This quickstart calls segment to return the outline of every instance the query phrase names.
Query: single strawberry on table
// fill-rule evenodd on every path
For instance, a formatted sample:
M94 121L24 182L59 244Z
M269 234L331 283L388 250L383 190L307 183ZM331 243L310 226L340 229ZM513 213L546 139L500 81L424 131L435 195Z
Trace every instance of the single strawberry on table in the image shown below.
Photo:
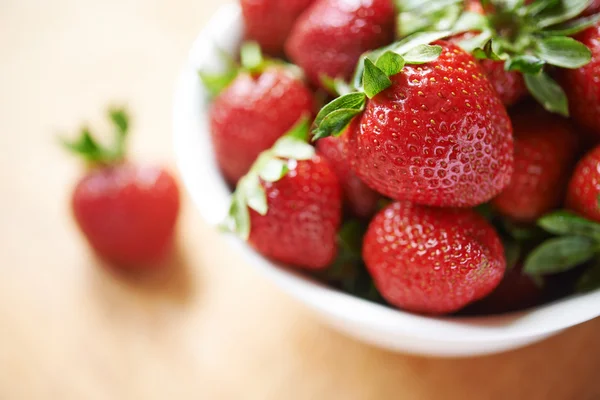
M91 246L100 257L117 266L128 269L141 269L156 265L167 253L171 246L180 204L179 189L173 176L163 168L155 165L139 165L127 161L125 157L125 141L129 126L127 114L122 110L111 110L109 115L115 129L116 140L111 148L100 145L92 136L87 128L83 129L80 138L73 142L63 141L68 150L81 157L88 163L89 168L74 190L72 200L72 207L76 222Z
M241 6L246 35L247 38L257 41L261 47L266 53L274 55L279 55L283 53L285 42L296 20L315 0L241 0Z
M233 196L229 215L224 225L226 229L239 235L263 255L274 260L294 266L312 270L325 268L332 263L337 254L337 234L341 221L342 198L340 185L335 174L324 159L315 153L314 148L306 142L308 138L308 120L304 117L290 132L276 142L272 148L262 153L247 174L239 182Z
M545 214L561 206L566 195L566 190L571 173L578 154L578 142L576 134L569 121L558 116L549 114L543 110L528 107L513 114L512 119L515 138L514 147L514 170L510 184L492 201L494 208L501 214L516 222L527 223L534 222Z
M345 142L343 137L328 137L322 139L317 142L317 148L319 155L326 159L329 164L336 174L342 187L345 201L351 213L356 216L362 218L366 218L372 216L376 210L381 196L361 181L351 169ZM358 124L354 124L355 126L348 129L355 129Z
M341 134L353 117L360 120L358 129L347 130L347 149L353 169L364 182L378 192L394 199L441 207L470 207L486 202L496 195L509 183L513 166L512 127L506 111L473 57L452 43L440 41L431 45L425 44L444 36L444 33L425 33L414 35L395 45L369 55L364 61L361 84L357 92L342 96L325 106L316 118L315 138Z
M395 17L393 0L348 1L344 0L317 0L297 21L286 44L286 53L292 61L303 69L312 83L321 87L323 77L347 79L351 76L360 57L366 51L380 47L393 41Z
M263 59L260 49L255 43L247 43L242 48L242 67L234 77L227 72L224 81L223 88L212 86L212 82L222 83L212 75L201 73L204 82L216 95L209 111L211 134L216 160L229 184L235 185L242 176L247 173L253 163L261 152L269 148L305 114L313 114L315 106L313 96L300 77L297 70L283 63Z
M392 305L409 311L435 315L455 312L491 293L501 281L505 270L505 259L501 241L491 225L475 212L471 210L434 208L416 205L408 202L396 202L379 212L370 223L363 245L363 258L380 294Z

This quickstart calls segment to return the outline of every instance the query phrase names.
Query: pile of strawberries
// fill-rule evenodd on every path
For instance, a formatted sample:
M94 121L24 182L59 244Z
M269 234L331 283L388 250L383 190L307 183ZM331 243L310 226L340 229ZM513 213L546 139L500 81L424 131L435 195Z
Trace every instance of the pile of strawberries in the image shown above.
M600 134L600 2L587 0L428 0L367 0L241 0L248 41L242 46L240 62L219 75L201 71L200 76L213 99L210 111L211 133L216 159L227 182L236 187L224 228L237 234L267 258L304 270L358 296L378 300L407 311L436 315L463 312L491 313L518 310L570 293L600 288L600 147L596 147Z

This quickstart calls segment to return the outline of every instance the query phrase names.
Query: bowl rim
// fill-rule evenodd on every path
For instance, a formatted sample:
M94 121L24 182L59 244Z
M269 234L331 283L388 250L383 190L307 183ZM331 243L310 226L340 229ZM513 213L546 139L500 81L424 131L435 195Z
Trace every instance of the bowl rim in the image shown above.
M254 251L245 243L230 235L227 240L233 247L237 248L252 265L294 297L323 313L342 320L398 335L417 336L433 341L462 343L522 339L551 334L600 316L600 290L585 294L575 295L520 312L493 316L461 317L433 317L414 314L364 300L334 289L292 270L266 259ZM175 158L184 184L205 221L215 225L226 215L230 192L217 167L211 149L210 136L200 134L207 131L207 96L199 81L197 71L201 68L219 68L209 64L219 58L219 50L233 51L241 41L242 29L241 13L238 5L232 3L220 7L196 39L177 82L173 107L173 129Z

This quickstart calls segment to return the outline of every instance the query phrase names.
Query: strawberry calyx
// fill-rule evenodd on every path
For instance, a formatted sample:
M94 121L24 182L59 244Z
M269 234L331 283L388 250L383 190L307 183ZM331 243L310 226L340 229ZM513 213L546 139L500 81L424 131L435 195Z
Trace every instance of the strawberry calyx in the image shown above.
M231 84L232 81L241 73L247 73L253 76L258 76L270 66L279 65L302 80L302 73L299 68L291 64L286 63L280 60L269 58L265 58L258 43L253 41L249 41L242 44L240 51L240 63L236 62L228 54L223 51L219 52L220 58L223 65L222 71L218 73L212 73L205 70L199 70L198 75L201 81L211 98L215 97Z
M283 178L295 165L295 161L310 160L315 154L315 148L308 143L310 121L308 116L303 116L296 124L269 149L261 153L247 174L240 179L233 194L228 215L222 225L223 230L236 234L244 240L248 239L250 232L250 219L249 208L263 216L268 213L267 195L262 182L276 182Z
M97 141L93 136L88 127L83 127L80 132L79 137L73 141L62 138L60 140L63 146L69 151L79 156L92 165L110 165L118 163L124 160L126 155L125 148L125 142L128 134L129 122L129 117L125 109L118 108L111 108L108 112L108 117L114 129L114 139L110 146L106 146Z
M538 220L538 225L553 236L544 241L531 251L525 260L523 272L533 277L538 277L567 271L583 265L588 265L576 286L579 291L586 291L600 288L600 224L566 210L561 210L547 214Z
M441 53L442 47L438 45L430 45L430 43L449 35L449 32L429 32L427 33L418 33L395 43L367 53L362 56L359 62L351 84L342 84L332 81L333 88L337 91L342 91L346 93L333 100L322 108L314 121L313 140L333 135L338 136L344 132L352 119L363 111L367 100L374 97L392 85L391 77L401 72L406 64L423 64L436 60Z
M565 116L569 115L567 96L559 85L551 76L549 68L555 67L571 69L579 68L591 62L591 51L584 45L569 36L581 31L600 21L600 14L573 19L582 13L588 6L591 0L536 0L526 4L525 0L497 0L481 1L481 11L465 10L458 14L454 11L462 2L450 0L432 0L428 6L411 8L412 0L408 0L409 6L400 12L399 17L406 25L400 28L399 35L407 34L417 30L429 30L443 29L452 31L454 35L467 34L457 42L465 50L471 52L477 59L487 59L504 62L505 71L518 71L522 73L528 90L531 94L546 110Z

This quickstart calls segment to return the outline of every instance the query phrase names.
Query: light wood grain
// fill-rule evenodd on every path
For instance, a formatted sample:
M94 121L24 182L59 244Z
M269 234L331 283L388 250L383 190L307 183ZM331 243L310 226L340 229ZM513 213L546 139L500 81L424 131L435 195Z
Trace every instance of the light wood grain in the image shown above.
M180 222L178 248L164 273L141 280L109 273L92 257L70 218L68 200L80 166L54 145L57 132L74 132L83 118L99 123L104 105L115 100L129 103L136 116L132 150L139 160L161 160L172 166L171 137L171 107L173 83L191 42L220 2L205 0L109 0L0 0L0 189L0 400L162 399L529 399L600 399L600 320L582 325L538 345L502 355L468 360L435 360L387 353L348 339L321 324L301 306L284 295L225 248L220 237L202 222L186 197Z

